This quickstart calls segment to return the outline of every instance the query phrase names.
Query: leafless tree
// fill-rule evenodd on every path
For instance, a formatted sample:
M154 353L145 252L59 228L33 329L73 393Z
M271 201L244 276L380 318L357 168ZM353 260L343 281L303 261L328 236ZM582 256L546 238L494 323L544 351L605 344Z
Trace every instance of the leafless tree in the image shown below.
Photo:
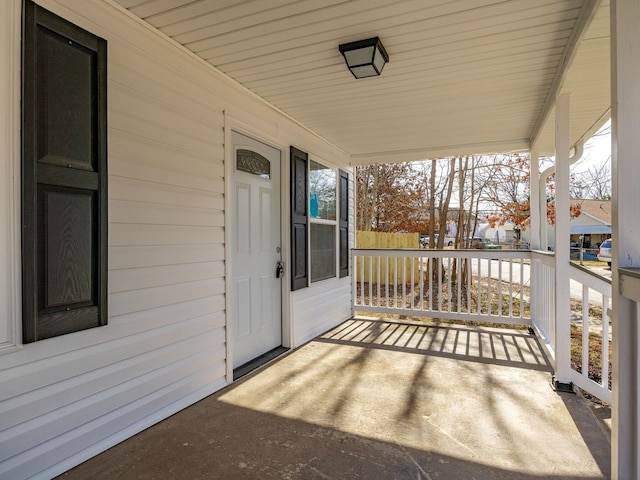
M571 187L571 197L582 199L595 199L610 200L612 191L611 186L610 157L601 165L592 167L585 171L573 175Z

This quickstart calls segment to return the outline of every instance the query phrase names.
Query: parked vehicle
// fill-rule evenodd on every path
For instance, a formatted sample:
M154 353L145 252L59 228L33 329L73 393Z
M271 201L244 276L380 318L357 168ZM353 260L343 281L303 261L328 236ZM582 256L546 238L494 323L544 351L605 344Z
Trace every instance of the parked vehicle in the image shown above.
M422 247L428 247L429 243L429 236L425 234L421 234L420 237L420 243ZM445 246L453 246L455 242L455 237L445 236L444 243ZM434 244L437 245L439 234L434 234Z
M484 249L493 246L493 243L488 238L480 237L472 237L469 242L470 248L479 249Z
M599 246L597 256L599 261L607 262L608 265L611 266L612 254L612 239L607 239Z

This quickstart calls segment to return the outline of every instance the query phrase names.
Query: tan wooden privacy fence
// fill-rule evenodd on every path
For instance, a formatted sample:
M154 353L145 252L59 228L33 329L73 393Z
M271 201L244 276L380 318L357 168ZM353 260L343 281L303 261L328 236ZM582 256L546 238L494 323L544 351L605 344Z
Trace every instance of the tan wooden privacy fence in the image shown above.
M365 262L363 269L359 259L356 260L355 269L357 281L363 279L366 283L371 279L375 283L388 284L397 284L416 283L421 280L414 276L412 280L411 272L419 271L419 259L413 258L399 259L395 257L378 256L374 258L372 264ZM396 233L356 231L356 249L419 249L419 233ZM370 278L370 273L375 276Z

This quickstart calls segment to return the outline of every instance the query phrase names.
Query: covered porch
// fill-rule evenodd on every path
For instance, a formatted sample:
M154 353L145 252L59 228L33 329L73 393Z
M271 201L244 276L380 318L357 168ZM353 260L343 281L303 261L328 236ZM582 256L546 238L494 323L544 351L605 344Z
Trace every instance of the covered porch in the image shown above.
M607 422L599 420L582 396L556 392L550 387L551 368L536 337L523 330L501 329L359 317L347 321L273 363L62 475L64 479L168 478L179 479L223 478L326 479L366 478L403 479L470 478L477 479L585 479L610 478L610 434Z
M0 291L0 477L49 479L70 469L65 478L609 478L640 478L639 356L640 244L638 134L640 59L639 4L632 0L513 0L220 1L216 0L35 0L36 5L107 42L107 69L98 73L107 87L108 150L108 227L99 230L109 251L99 259L107 276L100 286L102 305L108 305L107 325L30 343L23 342L23 300L34 293L23 286L21 260L31 256L21 245L23 227L22 188L23 1L13 0L0 6L5 41L0 43L0 97L7 107L0 116L1 171L0 264L5 280ZM367 252L355 250L355 169L358 165L522 151L531 157L531 252ZM292 352L239 381L233 377L238 328L235 315L244 305L234 282L243 278L233 270L235 238L259 238L257 221L240 224L234 210L244 198L235 194L233 131L277 150L273 205L279 206L273 230L280 241L267 276L282 280L277 295L263 295L264 304L279 305L279 342ZM569 265L569 169L587 139L610 118L612 123L612 282L607 286ZM583 300L596 293L602 298L600 383L571 364L571 282L579 282ZM381 77L355 81L346 69L337 45L380 36L391 58ZM307 184L307 159L331 167L340 183L340 218L312 220ZM555 156L556 252L546 252L544 176L538 158ZM333 245L327 277L305 275L313 266L306 253L315 247L305 225L328 226ZM366 319L354 316L360 312L525 325L533 331ZM402 257L403 287L382 293L379 270L362 267L375 256ZM560 391L578 385L612 404L611 437L580 396ZM489 306L473 309L470 290L460 290L461 262L478 267L466 270L470 282L480 278ZM588 301L582 315L582 359L589 354ZM425 295L425 278L437 278L435 294ZM608 370L608 338L612 338L612 370ZM342 275L344 251L352 252ZM496 291L506 302L491 303ZM296 286L297 268L305 274Z

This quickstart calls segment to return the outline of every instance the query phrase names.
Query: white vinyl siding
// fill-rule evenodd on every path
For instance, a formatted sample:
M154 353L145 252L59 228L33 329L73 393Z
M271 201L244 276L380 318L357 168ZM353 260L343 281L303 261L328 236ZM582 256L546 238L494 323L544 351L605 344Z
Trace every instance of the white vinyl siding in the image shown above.
M294 308L292 314L295 319L294 334L296 347L311 340L318 335L334 327L351 316L351 277L346 277L319 282L308 288L301 289L292 293L294 300Z
M0 452L0 478L48 477L66 469L58 463L67 456L74 464L226 385L224 293L224 240L223 116L220 108L205 108L218 102L212 90L192 80L190 70L169 64L168 60L145 53L144 44L150 40L148 32L128 31L132 38L124 38L125 30L109 28L128 21L107 5L94 2L99 8L87 4L81 18L68 18L108 40L109 326L24 346L21 351L2 357L4 369L0 372L0 426L2 430ZM68 10L50 2L43 2L43 6L65 17ZM85 18L100 22L99 28Z
M109 220L108 262L109 320L106 326L12 348L0 357L0 478L51 478L227 385L225 295L224 200L225 112L231 112L257 133L274 139L284 153L290 144L298 144L323 157L335 158L338 165L348 165L347 156L278 112L116 7L100 0L77 2L42 0L37 3L108 41L108 174ZM290 331L302 333L286 339L287 346L299 346L313 332L322 332L350 316L350 284L347 278L308 290L303 297L287 296ZM0 274L4 275L0 295L0 343L12 344L12 327L20 327L19 311L12 302L11 291L19 277L11 265L19 262L19 208L11 198L0 197ZM3 179L6 188L19 172L19 119L8 109L0 112L2 122L0 172L14 175ZM0 15L0 32L11 32L14 47L20 43L19 15ZM19 75L0 74L0 95L20 93L13 83ZM15 72L15 57L1 54L0 72ZM335 305L318 313L318 306L327 304L327 294ZM13 0L16 12L20 12L20 0Z

